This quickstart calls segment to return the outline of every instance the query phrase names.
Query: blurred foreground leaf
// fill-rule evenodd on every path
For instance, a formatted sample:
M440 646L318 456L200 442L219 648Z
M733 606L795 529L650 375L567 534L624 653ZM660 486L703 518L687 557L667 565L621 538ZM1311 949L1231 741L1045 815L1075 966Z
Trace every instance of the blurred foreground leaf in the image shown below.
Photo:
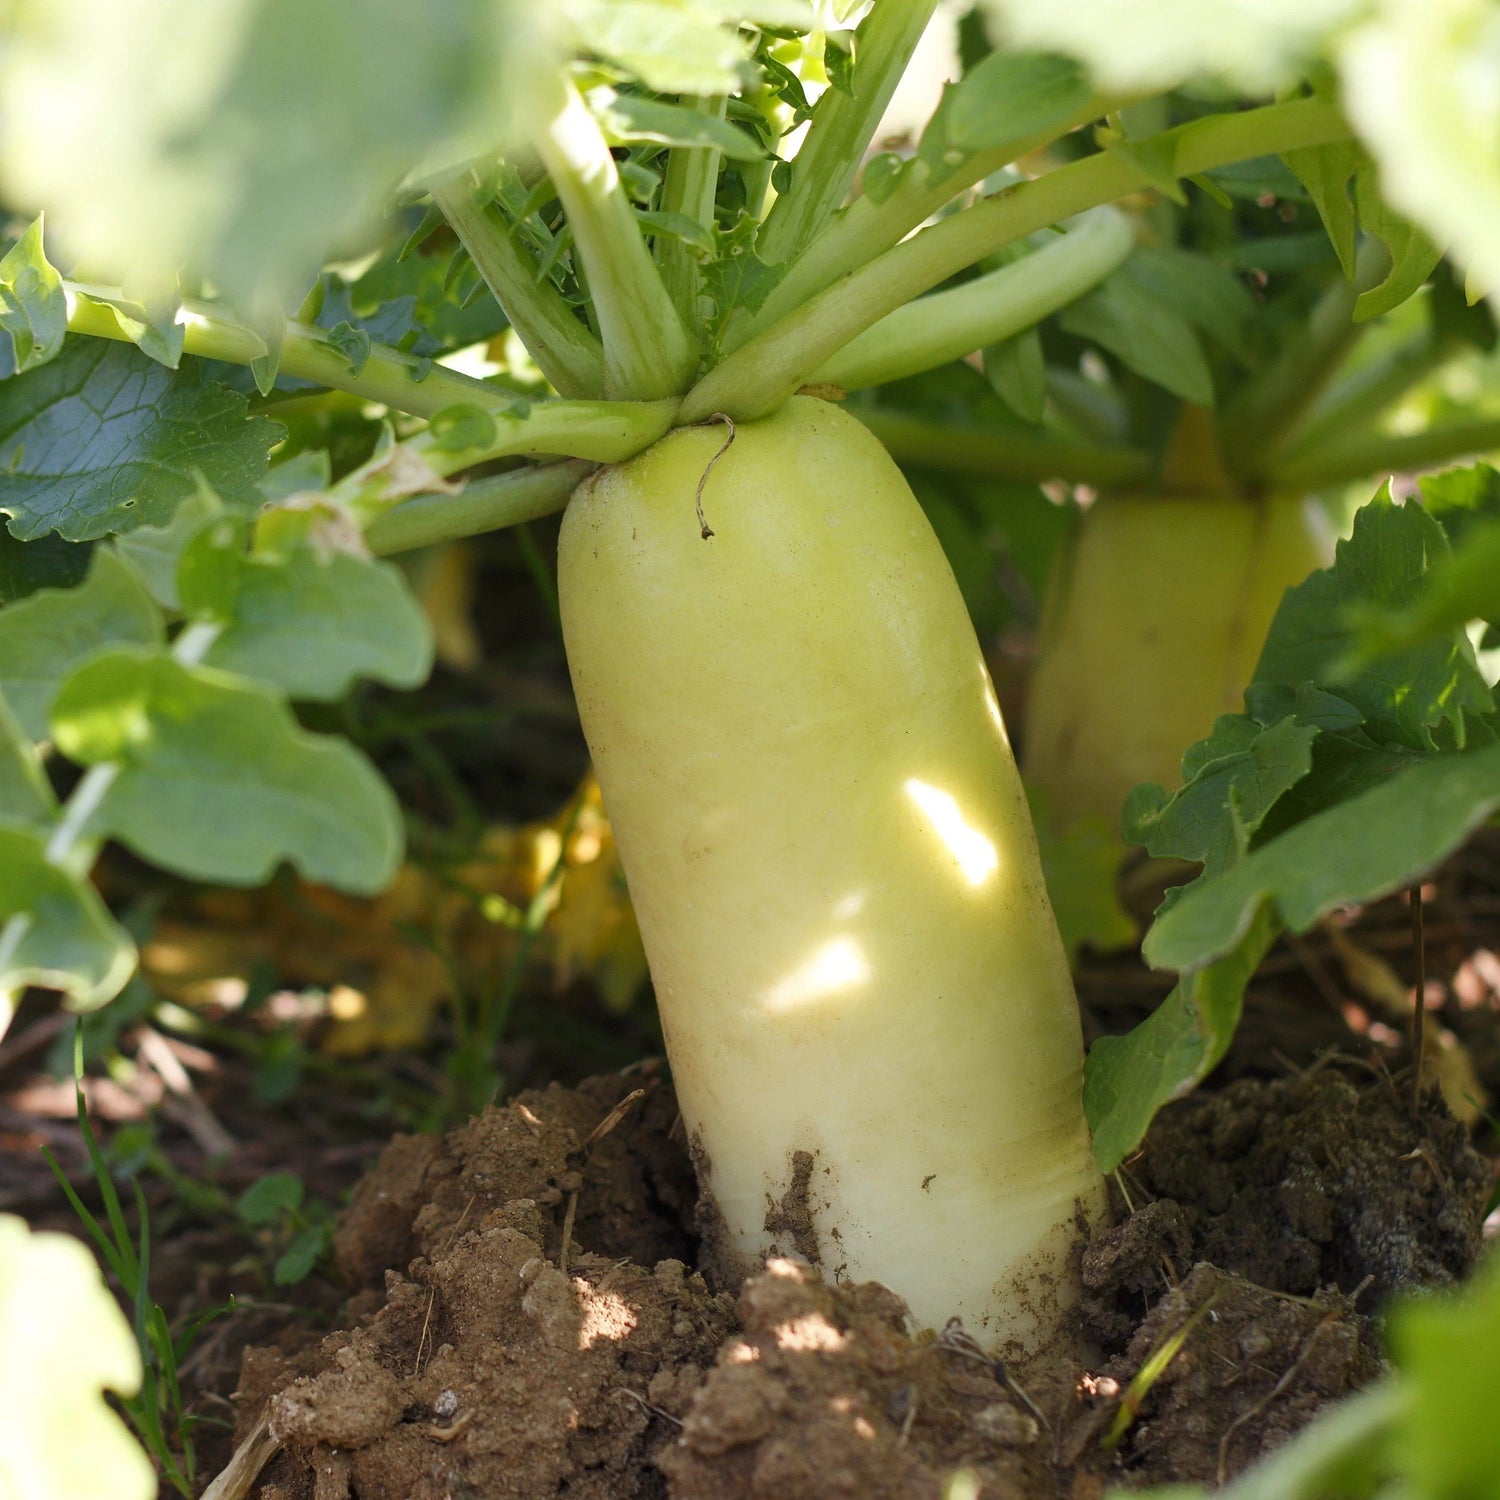
M0 1495L49 1500L150 1500L158 1493L154 1467L103 1398L105 1389L129 1395L139 1388L142 1373L139 1352L128 1325L83 1244L61 1233L32 1233L21 1219L0 1215L0 1435Z
M292 862L307 878L356 892L374 892L388 883L397 866L403 841L400 815L389 789L362 755L345 742L303 731L282 701L266 689L219 672L184 667L166 656L115 650L86 664L65 683L52 709L54 738L64 754L85 765L115 763L120 770L86 828L91 836L117 837L145 859L190 878L241 883L264 882L282 859Z
M111 916L96 891L85 881L47 862L44 832L0 825L0 929L19 917L19 939L11 953L0 955L0 995L13 994L30 985L61 990L73 1009L94 1009L113 998L127 981L137 961L133 942Z

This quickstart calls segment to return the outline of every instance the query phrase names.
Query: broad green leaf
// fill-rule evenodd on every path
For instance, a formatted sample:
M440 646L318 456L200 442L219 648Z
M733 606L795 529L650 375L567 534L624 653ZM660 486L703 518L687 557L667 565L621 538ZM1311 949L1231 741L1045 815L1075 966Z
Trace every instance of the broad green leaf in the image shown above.
M571 44L619 65L656 92L668 94L708 94L734 91L751 52L734 27L723 24L730 13L727 6L694 4L691 0L565 0L560 16Z
M308 449L271 468L258 485L261 494L269 501L282 501L295 494L326 491L331 481L331 464L329 451L322 449Z
M159 1491L153 1465L103 1395L106 1390L133 1396L142 1381L141 1357L132 1332L85 1245L68 1234L32 1231L18 1216L0 1215L0 1346L6 1353L0 1364L0 1494L22 1500L153 1500Z
M62 347L67 325L67 308L61 278L46 258L42 241L42 220L39 216L0 260L0 377L20 373L53 359Z
M456 164L493 146L537 110L538 91L553 79L552 8L502 0L367 0L356 7L338 0L131 0L45 0L12 30L0 70L0 186L10 202L48 206L63 250L126 287L162 285L182 267L207 276L247 314L299 297L333 245L356 245L401 177L418 165Z
M1457 1291L1405 1301L1391 1312L1388 1331L1404 1404L1392 1428L1391 1451L1399 1470L1416 1481L1414 1492L1430 1500L1460 1500L1492 1494L1500 1467L1500 1425L1493 1420L1494 1391L1500 1376L1500 1267L1492 1256L1468 1285Z
M1346 278L1354 277L1358 227L1358 216L1350 190L1356 172L1365 158L1359 146L1352 142L1341 142L1325 146L1288 152L1282 158L1310 195L1318 211Z
M189 542L223 507L212 491L203 488L186 497L165 527L142 526L115 539L113 548L123 562L133 569L159 604L173 610L180 609L177 575L181 555Z
M45 852L46 830L0 824L0 932L15 918L25 923L18 945L0 964L0 994L33 985L63 991L72 1010L92 1010L110 1000L122 989L136 966L135 948L127 933L114 921L96 891L86 881L48 863Z
M1466 715L1484 716L1494 705L1467 640L1455 633L1444 639L1429 640L1384 657L1348 678L1347 663L1357 658L1359 639L1352 617L1362 611L1401 611L1422 599L1428 569L1448 556L1449 546L1439 524L1419 505L1394 506L1384 488L1378 498L1357 512L1351 537L1337 545L1335 564L1287 592L1274 619L1247 698L1253 713L1265 723L1287 711L1293 695L1307 684L1327 689L1359 710L1373 739L1422 749L1435 745L1434 728L1446 721L1460 728Z
M329 1244L329 1229L315 1224L299 1231L273 1267L273 1283L279 1286L295 1285L307 1276L327 1249Z
M669 211L640 210L636 216L643 232L649 235L663 235L684 242L705 257L713 254L714 244L712 232L702 223L688 215Z
M41 827L51 823L57 807L55 796L44 772L35 746L20 728L4 696L0 692L0 823L25 827Z
M1439 519L1450 538L1473 517L1500 518L1500 472L1484 462L1421 476L1419 486L1424 507Z
M431 634L427 621L397 567L336 551L324 557L310 546L272 555L245 552L245 524L228 515L202 529L183 552L178 577L181 606L190 618L221 623L224 627L205 659L207 664L279 687L293 698L328 700L342 697L358 677L370 677L396 687L413 687L424 681L431 668Z
M600 91L589 99L607 137L613 145L644 141L682 147L715 148L729 160L760 161L766 154L760 143L728 121L686 107L642 96Z
M1442 257L1442 248L1423 231L1389 209L1377 189L1374 165L1364 164L1355 175L1355 194L1361 225L1384 242L1391 256L1392 269L1383 283L1358 297L1355 308L1355 322L1363 322L1382 315L1401 305L1424 285Z
M300 1208L305 1195L304 1182L296 1174L284 1171L268 1173L242 1192L236 1202L236 1210L246 1223L257 1226L269 1223L284 1213Z
M1500 622L1500 521L1492 520L1470 529L1457 545L1451 556L1435 565L1426 577L1426 588L1420 601L1404 610L1384 613L1370 610L1353 616L1360 633L1360 655L1365 660L1396 651L1408 650L1434 637L1452 638L1454 632L1474 620Z
M279 424L261 416L247 418L244 397L203 380L194 361L173 373L128 345L87 338L69 338L60 356L46 365L0 384L0 511L9 515L11 533L26 540L54 530L70 540L85 540L144 524L165 525L183 499L205 481L228 503L248 507L260 503L256 482L267 470L267 451L286 434Z
M1183 977L1154 1013L1123 1037L1101 1037L1092 1045L1085 1063L1084 1106L1091 1127L1095 1159L1103 1173L1115 1170L1137 1147L1160 1107L1190 1092L1222 1058L1237 1028L1245 989L1277 933L1271 915L1261 911L1217 961Z
M1190 748L1182 761L1183 786L1171 793L1151 784L1135 788L1126 801L1123 818L1127 843L1144 845L1152 855L1203 863L1205 877L1212 877L1239 859L1279 798L1309 773L1312 763L1311 745L1320 731L1287 718L1265 728L1247 716L1220 716L1208 738Z
M984 372L994 390L1018 418L1030 425L1040 425L1044 416L1046 396L1046 368L1039 328L1035 326L997 345L991 346L983 351Z
M1152 966L1183 971L1199 968L1232 951L1270 905L1285 925L1300 933L1337 906L1376 899L1413 882L1440 862L1500 806L1500 744L1465 753L1428 756L1395 772L1382 784L1311 817L1266 843L1232 868L1194 888L1156 920L1142 948Z
M1044 878L1062 941L1072 963L1084 945L1106 952L1133 945L1139 933L1136 925L1121 905L1117 878L1126 851L1121 839L1101 822L1082 817L1059 829L1045 795L1028 786L1027 796L1037 837Z
M90 662L66 681L53 708L53 738L64 754L85 765L115 763L120 771L86 828L91 835L117 837L142 857L189 878L241 884L263 883L282 860L291 861L307 879L357 893L374 893L388 883L400 859L402 834L399 812L389 790L364 758L345 742L301 730L283 700L265 688L212 670L186 668L163 655L117 650Z
M1447 247L1479 289L1491 293L1500 286L1500 48L1495 11L1489 0L1433 0L1405 3L1370 5L1366 21L1345 38L1337 51L1343 107L1378 166L1381 192L1389 203Z
M89 545L68 542L53 534L22 543L0 525L0 607L8 606L44 588L66 588L82 580L87 571L93 548Z
M971 154L1004 146L1065 125L1091 98L1089 82L1071 58L996 50L945 90L940 105L922 136L919 153L940 180L944 170L955 168Z
M135 575L106 548L97 548L86 580L79 586L63 590L45 589L0 612L0 687L21 729L34 741L47 738L50 708L61 683L76 667L101 652L120 645L155 645L163 639L163 620L159 609Z
M1188 402L1209 408L1215 404L1212 376L1196 334L1178 310L1142 289L1137 283L1118 272L1093 291L1064 310L1059 320L1063 328L1106 349L1130 369Z
M1194 77L1210 78L1252 93L1264 93L1291 84L1331 30L1365 8L1366 0L1260 0L1253 4L1206 4L1201 0L1055 0L979 0L997 24L996 34L1009 46L1061 52L1085 61L1100 89L1125 93L1167 90Z
M1243 281L1205 256L1171 246L1145 246L1133 251L1120 273L1157 301L1171 305L1185 320L1243 364L1249 359L1247 334L1257 309Z

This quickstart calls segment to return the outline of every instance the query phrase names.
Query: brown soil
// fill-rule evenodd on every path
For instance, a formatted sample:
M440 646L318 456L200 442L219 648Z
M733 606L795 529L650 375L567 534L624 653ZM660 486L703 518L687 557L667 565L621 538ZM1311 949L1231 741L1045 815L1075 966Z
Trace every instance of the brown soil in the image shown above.
M1242 1082L1168 1108L1125 1180L1136 1207L1086 1249L1080 1331L1098 1352L1089 1370L1057 1358L1012 1371L990 1360L957 1328L913 1336L899 1300L879 1286L826 1286L805 1262L779 1258L740 1287L713 1287L694 1271L694 1184L667 1077L655 1068L529 1093L441 1137L397 1137L356 1191L336 1242L336 1263L353 1288L346 1328L299 1352L247 1350L236 1400L243 1434L264 1414L282 1448L261 1475L260 1500L545 1500L550 1497L800 1500L937 1500L953 1472L968 1468L991 1500L1086 1500L1112 1482L1223 1481L1380 1367L1371 1316L1391 1292L1462 1275L1477 1253L1489 1172L1434 1095L1417 1120L1389 1081L1328 1065L1287 1080ZM1175 1342L1177 1350L1154 1380L1142 1368Z

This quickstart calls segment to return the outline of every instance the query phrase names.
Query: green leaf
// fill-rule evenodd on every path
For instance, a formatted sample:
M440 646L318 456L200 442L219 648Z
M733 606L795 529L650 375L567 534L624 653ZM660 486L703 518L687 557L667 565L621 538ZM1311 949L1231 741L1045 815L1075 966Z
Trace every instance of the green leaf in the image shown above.
M869 158L864 165L860 178L860 188L863 196L876 205L883 204L899 186L905 174L907 159L894 152L881 152Z
M576 46L619 65L655 92L669 94L709 94L734 91L751 53L735 28L724 24L732 14L726 6L695 4L688 0L567 0L562 9Z
M670 211L640 210L636 217L645 233L660 236L664 235L685 243L704 256L712 255L714 248L713 234L706 226L688 215Z
M1085 61L1099 89L1122 93L1153 93L1169 89L1194 77L1207 77L1255 95L1291 85L1334 27L1364 9L1363 0L1261 0L1255 5L1207 5L1198 0L1058 0L979 0L1011 47L1058 51Z
M1330 145L1287 152L1282 158L1311 197L1318 211L1346 278L1354 277L1358 226L1358 217L1349 186L1365 157L1360 147L1352 142L1341 142Z
M1492 520L1471 528L1457 545L1452 555L1436 564L1426 576L1424 592L1419 602L1401 611L1359 611L1351 617L1360 634L1360 658L1363 662L1389 653L1409 650L1438 636L1451 640L1455 632L1474 619L1500 623L1500 521Z
M331 700L342 697L358 677L369 677L399 688L420 685L432 667L431 632L424 615L397 567L337 551L324 556L309 545L282 553L246 553L244 521L227 515L199 532L183 553L178 578L181 606L189 618L219 622L225 626L205 657L206 663L280 688L293 698Z
M983 351L984 373L996 393L1016 416L1029 425L1040 425L1044 416L1046 397L1046 368L1039 327L1034 326L997 345L991 346Z
M1500 1270L1492 1257L1462 1291L1403 1301L1389 1316L1389 1337L1404 1399L1390 1445L1399 1471L1418 1481L1420 1495L1437 1500L1456 1500L1491 1493L1500 1464L1500 1427L1492 1420L1495 1383L1500 1377Z
M1308 774L1312 766L1311 746L1320 731L1287 718L1265 728L1249 717L1227 715L1219 717L1209 737L1190 748L1181 762L1184 785L1170 795L1157 785L1135 787L1125 803L1123 821L1127 843L1144 845L1152 855L1203 863L1205 877L1212 877L1239 859L1279 798Z
M329 1231L321 1226L311 1226L299 1231L273 1267L273 1281L277 1286L293 1285L303 1280L314 1268L329 1245Z
M7 1353L0 1371L0 1493L49 1500L151 1500L159 1491L154 1466L104 1396L106 1389L129 1397L141 1387L141 1357L134 1336L87 1248L73 1235L31 1231L19 1217L0 1215L0 1345Z
M120 771L85 830L92 836L116 836L145 859L190 878L241 884L263 883L282 860L290 861L309 880L357 893L374 893L388 883L401 856L401 817L390 792L364 757L344 742L303 731L281 699L265 688L211 670L187 668L162 655L116 650L84 666L64 684L53 709L54 739L63 753L85 765L115 763Z
M55 530L69 540L85 540L144 524L165 525L180 502L204 480L228 503L251 508L261 502L255 483L267 470L267 451L286 434L280 425L264 417L247 418L244 397L204 381L193 362L172 373L126 344L70 337L57 360L0 384L0 510L10 516L10 532L25 540Z
M50 825L57 810L56 799L43 769L35 746L20 728L4 696L0 692L0 824L37 828Z
M179 368L184 348L185 328L177 321L178 305L175 297L149 306L123 296L112 296L92 287L87 293L79 292L83 300L110 308L120 326L138 348L151 359L172 370Z
M1119 272L1156 301L1170 305L1190 324L1243 364L1249 360L1248 332L1256 315L1256 304L1242 280L1203 255L1171 246L1145 246L1134 251Z
M1112 128L1102 127L1095 131L1096 142L1104 150L1140 171L1150 185L1172 202L1185 206L1188 201L1186 190L1176 170L1176 149L1171 138L1133 141Z
M1101 1037L1092 1045L1085 1063L1084 1107L1093 1135L1093 1151L1101 1172L1112 1172L1137 1148L1156 1112L1169 1101L1189 1093L1221 1060L1238 1026L1244 991L1278 931L1270 915L1261 911L1218 960L1182 978L1154 1013L1123 1037Z
M444 408L433 415L429 423L429 430L436 446L440 451L453 453L492 446L497 438L493 415L483 408L472 404L462 403Z
M67 327L67 307L61 277L46 259L42 241L42 220L39 216L0 260L0 377L20 373L44 364L56 356L62 346Z
M1483 462L1422 476L1419 485L1423 506L1440 521L1450 538L1472 518L1485 517L1500 519L1500 472Z
M257 485L262 495L268 501L282 501L295 494L325 492L331 482L331 461L329 452L324 449L309 449L295 455L291 458L274 466Z
M1231 869L1195 887L1158 919L1147 936L1142 950L1153 967L1195 970L1232 950L1270 904L1285 925L1300 933L1337 906L1373 900L1406 886L1434 867L1500 806L1500 744L1465 753L1428 756L1395 772L1382 784L1311 817L1257 849Z
M1466 716L1484 716L1494 704L1468 641L1456 632L1386 656L1350 677L1347 664L1358 657L1359 636L1353 619L1372 610L1399 611L1421 600L1429 567L1448 558L1449 548L1441 527L1419 504L1394 506L1385 487L1378 497L1357 513L1351 538L1338 543L1334 567L1315 573L1285 595L1273 622L1246 701L1257 718L1266 723L1288 711L1292 696L1307 683L1329 690L1358 710L1374 740L1423 749L1435 746L1434 727L1448 722L1460 734Z
M1492 294L1500 285L1500 135L1496 129L1494 102L1500 95L1500 48L1495 47L1493 9L1488 0L1453 0L1444 4L1387 4L1369 7L1363 23L1350 31L1337 50L1343 109L1378 165L1381 191L1388 203L1446 246L1479 288Z
M1098 288L1063 311L1059 321L1065 330L1099 345L1137 373L1183 399L1199 406L1214 406L1213 379L1198 338L1182 315L1171 305L1144 291L1137 283L1116 272Z
M350 376L356 377L362 372L368 360L371 347L371 338L366 330L347 321L343 321L334 326L319 343L345 359Z
M0 612L0 687L21 729L34 741L47 738L50 708L60 686L76 667L105 650L124 644L154 646L163 639L163 621L159 609L133 573L106 548L98 548L85 583L67 590L43 590Z
M25 925L18 945L0 961L0 994L33 985L64 992L70 1009L93 1010L118 995L134 970L137 953L127 933L114 921L92 885L48 862L45 850L46 830L0 825L0 931L7 931L10 920L20 917Z
M236 1211L247 1224L258 1226L270 1223L282 1214L297 1210L302 1204L305 1194L304 1183L300 1177L290 1172L271 1172L262 1177L242 1192L236 1201Z
M720 319L731 309L742 308L750 312L758 311L785 272L784 265L769 265L756 254L750 244L748 231L753 229L755 222L746 215L735 228L719 237L719 255L702 265L702 290L714 303Z
M193 493L179 505L170 522L163 527L143 526L120 536L113 543L114 552L136 573L159 604L174 611L181 607L177 581L179 563L183 551L194 536L215 516L222 513L223 507L211 490L204 488ZM319 453L325 461L327 453Z
M1046 796L1033 787L1027 787L1027 797L1038 842L1044 878L1063 944L1072 964L1084 945L1106 952L1133 945L1138 928L1120 903L1117 878L1126 851L1123 842L1101 822L1084 817L1073 821L1065 828L1058 827Z
M1091 96L1089 83L1076 63L1067 58L1042 54L995 51L968 72L958 83L948 87L922 138L918 152L939 179L972 154L1006 145L1062 126L1084 106Z
M108 280L129 287L160 286L183 267L210 278L229 300L249 312L299 300L333 245L358 246L400 178L427 160L440 168L490 149L539 112L554 75L554 20L545 10L513 0L445 0L417 6L406 0L248 0L228 7L187 0L144 0L127 14L107 0L47 0L46 25L12 26L8 33L0 157L10 201L45 203L68 234L61 248Z
M1386 281L1357 298L1354 316L1356 322L1368 321L1395 309L1422 288L1442 257L1442 249L1425 233L1387 207L1377 188L1374 165L1364 164L1355 176L1356 201L1362 226L1384 242L1391 255L1392 267Z
M589 99L610 144L622 145L641 140L679 147L718 149L728 160L759 161L767 154L760 143L728 121L683 106L632 94L611 93L603 100L596 94Z

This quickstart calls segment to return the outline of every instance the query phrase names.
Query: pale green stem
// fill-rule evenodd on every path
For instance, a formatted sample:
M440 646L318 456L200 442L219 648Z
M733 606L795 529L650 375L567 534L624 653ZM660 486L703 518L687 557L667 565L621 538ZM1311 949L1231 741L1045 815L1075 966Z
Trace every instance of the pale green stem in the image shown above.
M279 369L282 373L323 385L417 416L430 416L440 409L462 403L501 407L513 400L512 395L452 370L375 343L358 375L354 374L346 357L326 342L327 331L291 321L286 324ZM209 302L185 301L176 317L184 332L184 351L194 355L244 366L267 353L263 339L250 327ZM135 342L106 302L91 300L91 293L106 298L125 298L119 288L95 287L79 283L65 283L69 331L126 342Z
M1286 448L1286 457L1292 461L1302 451L1323 445L1349 431L1367 426L1423 379L1449 361L1459 344L1458 338L1441 336L1435 330L1425 329L1331 386Z
M903 305L850 342L814 373L813 380L852 390L883 383L941 365L1027 329L1098 284L1127 258L1135 241L1130 221L1113 207L1099 207L1080 217L1064 234L1024 258L947 291L936 292Z
M845 198L900 79L937 6L937 0L880 0L858 27L850 93L829 86L817 102L802 145L790 164L791 182L787 192L778 197L757 236L756 254L770 265L793 261L826 226Z
M532 466L471 481L456 494L417 494L376 517L363 534L372 554L383 556L476 535L533 520L562 510L573 490L597 467L586 460L569 460L558 463Z
M85 829L119 774L120 766L114 761L91 766L75 786L45 847L45 858L50 865L83 876L97 854L98 842L85 837ZM183 666L199 664L223 628L220 624L199 623L186 627L172 644L171 657ZM0 929L0 973L8 967L33 923L32 913L24 912L13 914ZM8 989L0 989L0 1037L4 1033L14 1012L16 993Z
M926 421L900 413L851 405L847 410L873 432L898 462L991 478L1030 481L1054 479L1112 489L1126 488L1145 482L1151 471L1150 455L1140 450L989 431Z
M661 194L661 210L684 215L711 231L714 225L717 184L721 153L714 147L678 147L670 151ZM697 323L700 269L697 253L684 240L663 234L657 242L656 257L664 287L683 320L690 327ZM684 99L684 105L720 120L726 117L727 95L713 97Z
M636 216L622 187L613 158L595 119L569 83L563 105L536 142L573 233L574 251L584 269L604 344L604 395L615 399L649 401L679 394L690 384L700 356L645 245Z
M1379 284L1390 271L1390 257L1383 244L1371 236L1360 245L1353 278L1336 280L1277 355L1244 386L1221 416L1217 429L1226 467L1236 474L1258 479L1275 461L1310 407L1370 325L1353 321L1356 301L1364 292Z
M473 173L467 173L432 190L431 198L448 221L531 356L556 391L564 397L591 399L604 395L604 357L602 345L550 283L539 279L527 253L518 245L502 212L485 196Z
M773 413L846 343L904 303L1020 237L1152 184L1152 175L1126 156L1101 152L1035 179L1013 186L935 224L851 274L743 346L703 378L684 400L679 420L686 425L720 412L745 421ZM1207 117L1164 133L1147 144L1169 163L1174 177L1185 177L1270 153L1348 139L1349 129L1336 109L1319 101L1301 100L1228 115Z
M363 528L401 500L436 488L436 481L480 463L507 457L570 457L608 463L624 461L656 442L672 425L678 404L674 399L648 403L559 401L533 404L522 414L488 412L488 427L476 426L472 440L460 448L446 429L427 430L406 441L381 451L327 491L331 500L347 506Z
M1095 97L1058 125L977 153L955 166L943 168L940 176L921 158L910 161L891 196L878 203L867 197L858 198L790 264L757 313L733 318L724 339L724 348L730 352L848 274L892 248L957 195L987 177L1108 111L1110 100Z
M1265 474L1265 484L1278 490L1315 488L1433 468L1463 457L1491 455L1500 449L1500 417L1486 420L1446 423L1411 434L1393 435L1364 432L1315 449L1299 449Z

